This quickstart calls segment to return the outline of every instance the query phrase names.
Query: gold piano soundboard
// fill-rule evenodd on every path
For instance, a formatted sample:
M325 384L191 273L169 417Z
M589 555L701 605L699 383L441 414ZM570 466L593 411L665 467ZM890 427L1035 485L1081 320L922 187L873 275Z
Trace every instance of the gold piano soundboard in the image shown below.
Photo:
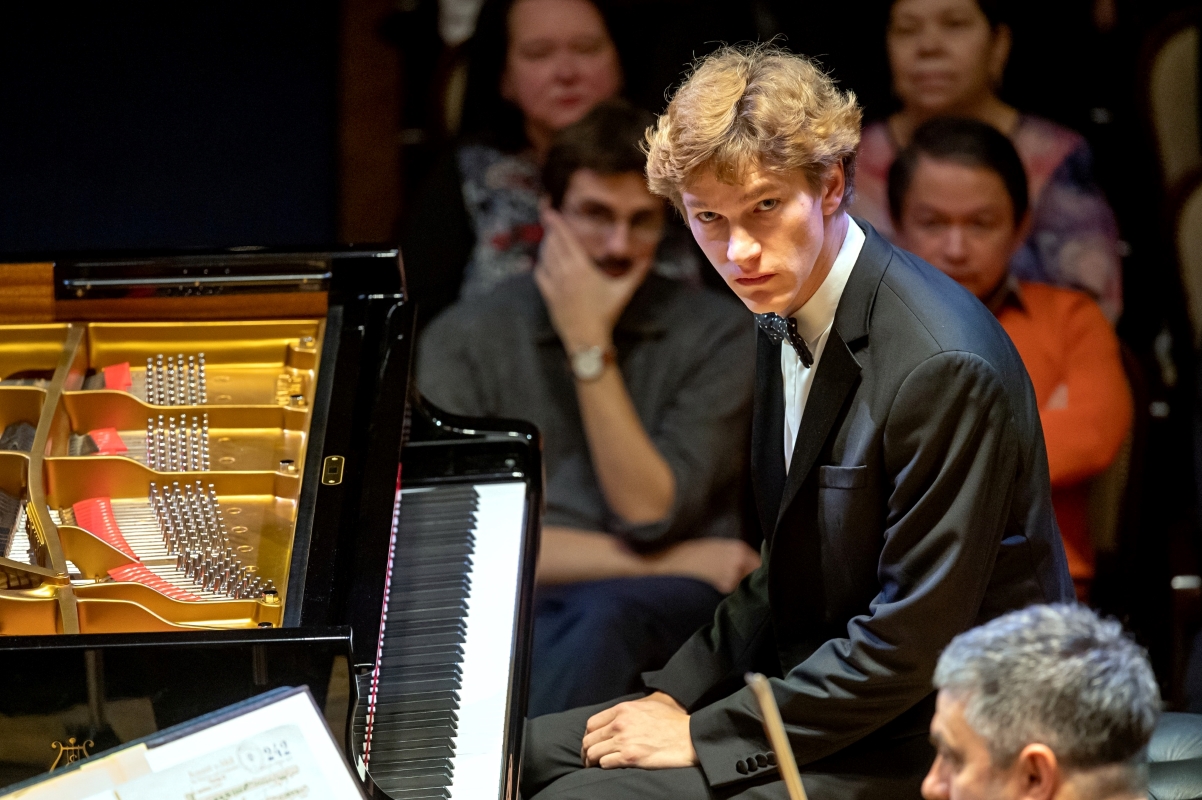
M145 632L281 626L326 317L263 321L105 322L0 325L0 628L0 635ZM336 461L321 478L332 483L340 478Z

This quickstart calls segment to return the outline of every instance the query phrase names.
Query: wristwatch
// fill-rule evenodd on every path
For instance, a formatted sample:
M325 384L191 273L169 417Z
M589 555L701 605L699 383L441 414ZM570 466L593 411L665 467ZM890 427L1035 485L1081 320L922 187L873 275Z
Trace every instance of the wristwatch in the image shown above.
M572 372L576 379L583 382L591 382L600 378L603 374L606 367L616 363L616 354L613 347L605 348L597 346L592 346L573 351L569 356Z

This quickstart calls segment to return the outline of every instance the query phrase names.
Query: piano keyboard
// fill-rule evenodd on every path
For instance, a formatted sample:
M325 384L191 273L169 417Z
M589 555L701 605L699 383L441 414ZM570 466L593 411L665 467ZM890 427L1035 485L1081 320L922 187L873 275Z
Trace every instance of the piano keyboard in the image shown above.
M402 489L397 494L387 582L375 670L361 688L367 700L355 725L361 763L378 788L394 799L457 798L464 800L498 797L505 775L505 733L509 702L510 666L513 656L525 516L526 483L515 482Z

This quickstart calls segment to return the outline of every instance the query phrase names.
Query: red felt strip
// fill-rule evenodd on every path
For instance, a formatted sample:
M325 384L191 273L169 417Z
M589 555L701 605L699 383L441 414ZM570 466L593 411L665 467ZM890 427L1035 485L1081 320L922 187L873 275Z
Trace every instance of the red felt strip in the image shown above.
M90 431L89 435L98 448L98 453L104 455L110 455L126 453L128 449L115 428L102 428Z
M129 362L124 362L102 368L106 389L123 391L129 389L132 385L132 380Z
M123 582L136 582L155 590L171 599L179 601L194 602L201 600L198 596L174 586L164 579L153 572L145 566L140 564L132 564L111 570L107 573L115 580Z
M76 522L79 527L83 528L133 559L139 559L122 534L113 514L110 497L98 497L76 502L73 506Z

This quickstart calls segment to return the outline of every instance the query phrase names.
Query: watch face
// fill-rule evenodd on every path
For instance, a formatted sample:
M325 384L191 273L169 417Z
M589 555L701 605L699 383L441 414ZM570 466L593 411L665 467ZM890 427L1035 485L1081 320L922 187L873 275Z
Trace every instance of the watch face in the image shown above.
M572 370L577 379L587 381L594 380L602 374L605 365L603 353L600 348L593 347L572 354L571 359Z

